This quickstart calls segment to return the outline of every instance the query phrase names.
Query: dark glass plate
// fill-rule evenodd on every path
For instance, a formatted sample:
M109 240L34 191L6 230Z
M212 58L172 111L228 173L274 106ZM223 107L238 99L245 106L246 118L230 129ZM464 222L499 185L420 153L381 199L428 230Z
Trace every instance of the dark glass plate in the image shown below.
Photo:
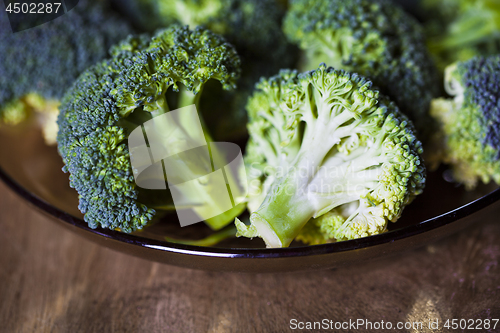
M183 245L165 241L165 237L191 239L199 239L210 234L210 230L203 223L181 228L174 213L167 215L154 225L134 234L126 234L111 230L89 228L78 210L78 200L76 192L68 186L68 175L60 171L63 165L55 147L48 147L43 143L40 133L33 124L12 128L0 127L0 178L24 199L62 225L91 240L115 250L151 260L184 267L220 271L261 272L273 272L332 268L347 263L361 261L411 249L448 235L473 222L494 218L494 214L499 212L500 190L495 187L481 186L471 193L443 179L443 170L429 174L426 191L407 207L400 221L389 226L389 231L380 235L349 241L313 246L305 246L294 242L291 247L283 249L264 249L262 240L232 239L224 241L215 247L203 247Z

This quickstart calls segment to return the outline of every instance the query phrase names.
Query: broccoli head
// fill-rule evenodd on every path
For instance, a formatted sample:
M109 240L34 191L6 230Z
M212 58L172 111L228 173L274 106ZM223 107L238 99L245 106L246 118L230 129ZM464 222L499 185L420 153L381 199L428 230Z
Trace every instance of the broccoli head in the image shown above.
M238 90L224 97L211 93L209 97L202 101L212 113L218 109L209 106L222 98L226 98L228 107L232 112L222 109L218 117L212 117L207 121L209 128L214 128L214 132L225 133L230 137L236 137L246 132L246 125L247 119L245 109L246 102L251 93L256 82L263 76L270 76L278 72L282 68L287 68L293 66L296 53L291 45L287 41L281 29L281 21L284 14L283 8L274 0L162 0L157 2L158 9L164 18L192 26L203 25L209 29L224 36L236 49L242 60L242 75L238 83Z
M0 29L0 121L11 124L15 124L24 120L32 109L43 104L30 105L26 103L26 96L35 93L41 98L49 100L60 100L66 90L78 76L82 72L89 66L106 57L109 47L125 37L132 31L128 23L112 13L109 9L100 3L92 4L88 1L80 1L78 5L67 14L45 24L13 34L9 29ZM0 15L1 21L8 16Z
M446 0L442 1L426 0L422 2L423 9L427 12L425 26L428 39L429 50L433 54L440 69L444 69L449 64L459 61L464 61L479 55L485 56L497 54L500 50L500 3L495 0Z
M152 194L143 191L135 185L127 143L128 135L138 126L155 116L162 115L171 110L198 103L204 84L211 79L219 81L224 89L233 89L240 72L240 60L234 48L221 37L205 29L197 28L192 31L187 28L174 25L165 30L160 31L151 39L144 36L129 38L111 50L113 57L90 68L82 74L65 95L58 120L59 130L57 139L59 151L65 163L64 170L70 173L70 185L78 191L80 200L79 208L85 215L85 220L92 227L118 228L126 233L145 227L158 210L172 209L168 201L158 202L158 191ZM240 206L224 215L216 217L207 223L214 229L219 229L230 221L245 208ZM200 182L197 192L200 197L208 193L210 185ZM217 198L213 198L213 209L217 209ZM176 144L173 138L164 145ZM198 168L187 164L186 168Z
M439 123L441 127L436 136L437 146L441 148L440 153L433 156L439 162L443 162L451 165L455 179L465 184L467 188L473 188L479 179L486 183L492 180L500 184L500 74L500 55L487 57L476 57L468 61L455 63L446 68L445 75L445 89L454 99L448 99L440 98L433 101L430 113Z
M237 138L245 135L247 118L245 109L246 101L250 95L256 82L263 76L272 76L282 68L289 68L294 66L297 52L294 46L288 43L281 29L281 22L285 12L283 7L274 0L143 0L135 7L141 7L145 20L150 24L156 20L161 22L158 27L176 23L189 26L193 28L201 25L222 36L235 47L242 61L242 74L238 82L238 89L228 94L220 94L208 84L206 88L208 93L203 95L200 103L203 107L204 112L208 112L212 115L206 119L207 125L218 139ZM222 99L227 107L220 109L220 103ZM131 16L137 17L137 10Z
M292 0L283 25L286 36L303 50L303 58L299 69L304 70L316 69L321 62L331 66L368 77L381 91L395 101L401 110L411 118L423 140L430 131L428 112L431 99L439 93L438 79L431 58L426 49L424 34L417 21L392 2L383 0L333 0L329 1L319 0Z
M245 163L249 180L249 205L251 226L247 226L236 220L239 235L250 237L258 236L264 239L268 247L285 247L300 234L304 226L308 225L299 239L312 243L329 240L345 240L377 234L386 230L387 222L397 220L408 203L423 190L425 179L425 168L421 159L422 147L420 142L415 136L413 126L406 116L400 113L396 105L371 88L372 83L363 77L340 70L336 70L323 64L317 69L300 75L296 71L282 70L279 75L260 82L248 103L250 140L248 144Z

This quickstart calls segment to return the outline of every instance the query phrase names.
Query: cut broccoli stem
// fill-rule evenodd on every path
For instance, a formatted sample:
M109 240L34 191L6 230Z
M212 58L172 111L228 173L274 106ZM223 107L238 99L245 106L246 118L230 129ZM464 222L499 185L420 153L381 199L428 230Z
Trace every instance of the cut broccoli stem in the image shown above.
M226 184L228 191L231 195L231 201L233 204L233 208L221 214L205 220L206 223L214 230L218 230L227 225L228 222L232 217L240 215L246 208L246 204L242 203L234 205L234 199L242 194L235 188L231 188ZM179 104L179 108L195 104L199 113L199 103L203 90L204 85L202 85L196 94L183 87L180 88ZM215 146L207 145L209 153L212 158L212 168L214 168L214 161L225 161L223 155ZM200 120L207 143L213 142L213 141L205 124L201 116ZM207 198L209 201L211 206L218 209L221 204L216 202L220 199L215 196L210 196ZM235 184L234 175L230 172L226 172L222 169L227 182ZM217 162L215 165L222 165L225 163Z
M178 105L179 109L180 108L195 104L194 105L198 108L199 107L199 103L200 97L202 93L203 85L200 89L196 94L188 90L186 87L182 86L181 88L180 86L180 93Z
M308 220L313 217L315 209L305 198L304 194L305 188L300 183L299 177L288 174L287 177L275 183L270 191L270 193L256 212L252 213L250 218L251 222L256 228L260 237L265 241L267 247L287 247L292 241Z
M194 204L191 208L199 215L202 216L212 215L219 211L225 211L221 206L224 202L216 195L214 195L203 182L200 178L198 182L192 182L193 186L190 190L190 193L196 193L196 197L204 199L202 207L198 207ZM215 171L213 160L218 161L224 161L223 154L213 147L207 145L212 161L202 161L198 164L194 162L184 164L187 168L182 173L191 172L191 176L188 178L194 179L197 175L210 173ZM245 208L245 204L241 203L223 213L204 220L213 230L218 230L227 225L232 218L242 213ZM180 108L192 105L198 105L201 93L201 89L195 94L187 89L185 86L180 86L177 106ZM164 97L157 101L158 108L150 112L153 117L157 117L171 111ZM157 131L161 133L165 131L166 125L162 120L158 119L155 123ZM184 126L180 126L184 130L188 130L192 119L183 119L182 112L179 120ZM213 141L205 127L201 117L199 117L205 138L208 143ZM224 172L227 181L230 183L236 183L232 174ZM229 189L232 195L232 202L234 206L234 197L242 195L233 188ZM158 209L163 209L171 207L169 206L155 205L153 208ZM210 165L212 170L205 170L205 165ZM215 165L223 165L226 163L216 162ZM164 144L167 148L170 144L166 142ZM189 137L189 133L186 133L186 137Z

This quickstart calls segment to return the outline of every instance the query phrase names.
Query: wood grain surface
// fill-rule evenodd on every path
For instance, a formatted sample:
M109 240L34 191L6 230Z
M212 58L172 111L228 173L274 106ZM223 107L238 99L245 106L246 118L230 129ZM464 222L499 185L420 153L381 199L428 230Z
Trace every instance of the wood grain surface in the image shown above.
M385 259L333 270L287 274L246 274L214 273L178 268L131 257L96 245L65 230L29 206L4 185L0 185L0 332L280 332L309 331L290 328L292 318L302 322L323 320L344 321L364 319L374 322L423 322L423 329L393 330L403 332L448 332L442 327L445 321L452 318L477 319L500 318L500 280L498 263L500 259L500 226L498 221L484 221L457 234L432 245ZM428 329L428 320L439 320L439 329ZM347 329L341 332L371 332L375 329L361 329L357 330ZM489 330L474 330L481 333Z

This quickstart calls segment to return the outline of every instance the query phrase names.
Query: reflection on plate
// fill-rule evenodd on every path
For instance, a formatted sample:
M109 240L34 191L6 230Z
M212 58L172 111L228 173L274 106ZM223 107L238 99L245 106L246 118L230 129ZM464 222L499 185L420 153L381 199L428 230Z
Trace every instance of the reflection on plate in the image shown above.
M78 209L78 194L68 186L68 175L60 171L63 165L55 147L46 147L39 131L33 126L26 124L15 128L0 127L0 178L25 199L58 222L87 238L116 250L152 260L185 267L223 271L267 272L330 268L346 263L367 259L416 247L454 232L469 223L487 218L500 210L500 190L490 186L480 186L476 191L466 192L463 188L443 180L443 170L428 174L426 191L406 208L401 219L396 223L390 224L388 233L356 240L315 246L305 246L294 242L289 249L264 249L262 240L232 239L224 241L215 247L199 247L176 244L165 241L165 237L189 239L200 239L210 234L210 229L201 223L181 228L175 213L164 216L158 223L139 232L128 234L102 229L89 230Z

